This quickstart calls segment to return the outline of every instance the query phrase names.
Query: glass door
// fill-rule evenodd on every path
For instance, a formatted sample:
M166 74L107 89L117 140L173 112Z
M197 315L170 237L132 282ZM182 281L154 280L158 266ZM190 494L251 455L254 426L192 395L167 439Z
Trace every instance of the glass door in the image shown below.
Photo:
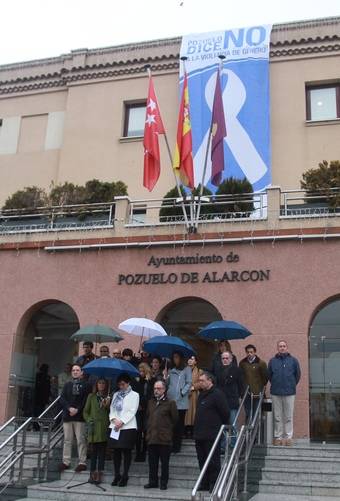
M311 439L315 441L326 442L340 442L340 300L336 300L326 306L319 311L313 321L310 330L310 417Z

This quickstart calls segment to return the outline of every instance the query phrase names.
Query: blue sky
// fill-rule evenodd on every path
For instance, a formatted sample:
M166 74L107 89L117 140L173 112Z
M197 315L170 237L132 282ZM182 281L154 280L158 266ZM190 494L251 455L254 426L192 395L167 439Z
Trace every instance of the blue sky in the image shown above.
M234 1L224 0L67 0L10 0L1 4L0 64L4 64L59 55L80 48L96 48L132 42L177 36L184 34L269 23L275 23L340 15L340 0L240 0Z

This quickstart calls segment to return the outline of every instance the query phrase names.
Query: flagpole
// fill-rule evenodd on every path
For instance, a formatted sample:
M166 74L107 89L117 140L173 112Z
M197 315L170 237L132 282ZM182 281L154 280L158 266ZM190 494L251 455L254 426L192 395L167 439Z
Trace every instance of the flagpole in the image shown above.
M192 221L189 223L187 215L185 208L183 197L181 192L179 182L176 174L173 168L173 160L166 132L164 130L164 138L171 165L171 169L174 175L175 180L179 198L183 199L182 200L181 204L186 227L189 233L191 233L192 227ZM149 64L144 66L147 71L149 78L151 78L151 65Z
M195 221L195 232L197 232L201 208L201 200L203 193L205 176L206 174L208 158L209 149L212 137L212 131L213 123L212 121L213 117L212 115L210 125L206 151L205 156L203 172L202 177L202 181L200 186L200 190L198 198L198 204L196 216ZM221 54L217 57L219 57L220 61L216 79L220 77L220 71L222 70L223 66L223 61L226 57L222 54Z

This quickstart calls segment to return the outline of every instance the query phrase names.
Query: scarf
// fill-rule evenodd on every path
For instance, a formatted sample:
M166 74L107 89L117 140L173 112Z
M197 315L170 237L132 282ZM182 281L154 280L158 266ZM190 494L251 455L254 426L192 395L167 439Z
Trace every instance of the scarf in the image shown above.
M80 379L72 379L72 395L74 396L78 396L81 394L82 382Z
M121 412L123 408L123 403L124 399L132 390L131 386L130 385L126 391L118 391L112 403L112 407L118 412Z
M159 406L160 402L166 399L166 395L165 393L160 397L155 397L156 401L156 407Z
M104 402L106 399L106 397L102 395L98 392L96 394L97 401L99 405L100 409L101 408L104 406Z

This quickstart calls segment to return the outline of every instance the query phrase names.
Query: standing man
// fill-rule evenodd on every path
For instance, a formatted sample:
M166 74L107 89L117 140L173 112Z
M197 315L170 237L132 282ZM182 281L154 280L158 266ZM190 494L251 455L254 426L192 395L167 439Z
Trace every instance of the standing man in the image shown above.
M239 367L242 371L245 384L249 386L249 390L245 402L245 411L247 420L252 419L258 406L260 393L264 390L264 388L268 381L268 373L267 364L256 355L256 346L250 344L245 347L246 357L240 361ZM251 405L251 394L253 394L253 405Z
M234 358L233 355L230 351L226 351L221 354L221 364L217 371L216 377L217 383L217 387L223 392L226 397L230 413L229 420L229 424L232 425L236 417L240 403L240 400L244 394L245 388L242 370L233 362ZM234 447L237 437L237 428L235 424L232 430L232 434L229 446ZM225 449L225 444L222 440L222 450Z
M274 445L284 445L291 446L293 434L293 420L294 406L296 391L296 387L300 380L301 374L299 363L297 359L290 355L286 341L281 340L277 343L278 353L269 361L268 368L268 373L271 384L271 392L274 415Z
M88 363L96 359L97 357L93 352L93 343L90 341L84 341L83 346L84 354L78 357L75 363L82 367Z
M197 407L194 425L194 436L197 456L200 469L201 471L209 454L220 429L221 425L228 423L229 417L229 410L227 401L225 395L218 389L214 385L214 377L209 373L203 371L199 378L200 393L198 399ZM220 444L218 444L212 457L208 468L202 480L199 490L212 490L216 482L221 467L220 460Z
M121 359L122 357L121 350L117 349L119 348L114 348L112 354L113 358L117 359Z
M166 384L163 380L159 380L154 383L154 397L148 403L146 420L147 419L146 439L148 446L149 472L149 482L143 487L146 489L158 487L158 472L159 460L161 463L161 469L160 490L166 490L169 476L169 462L172 444L173 434L173 430L178 418L178 413L175 401L168 399L166 393Z
M102 345L100 348L100 358L110 358L109 349L109 347L105 345Z
M63 425L64 437L63 460L59 468L60 472L70 468L73 438L75 434L78 449L79 463L74 471L79 472L86 470L86 463L87 445L85 433L85 424L83 416L83 410L85 406L88 394L90 393L90 386L87 381L83 379L83 371L79 365L73 364L71 373L72 375L72 380L66 383L60 397L60 401L63 411Z

